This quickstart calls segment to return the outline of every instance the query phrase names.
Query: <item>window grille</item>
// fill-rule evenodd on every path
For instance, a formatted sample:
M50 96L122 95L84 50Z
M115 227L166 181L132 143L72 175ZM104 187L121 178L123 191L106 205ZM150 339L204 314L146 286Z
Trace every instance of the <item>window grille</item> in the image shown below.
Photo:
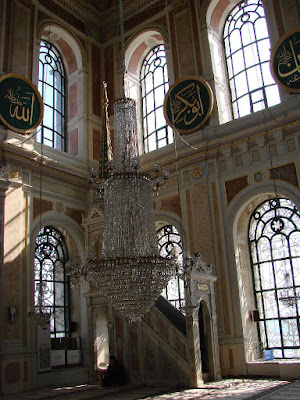
M300 226L300 214L294 203L284 198L275 198L266 201L257 207L251 217L249 227L249 242L253 276L254 289L259 317L258 323L260 338L263 348L273 350L274 357L286 359L293 358L300 358Z
M166 56L163 44L153 47L146 56L142 64L140 76L142 96L143 133L144 151L146 153L158 149L171 143L173 143L173 130L167 125L164 117L163 108L164 98L169 88L168 69L167 71Z
M178 256L178 260L182 262L182 245L181 238L178 231L174 226L170 225L165 225L157 231L158 243L159 248L159 252L161 256L166 258L172 256L174 251ZM177 276L171 279L165 289L163 290L162 295L164 297L175 307L180 310L185 307L185 300L184 283L182 279Z
M36 239L35 246L34 268L35 272L35 307L38 303L39 289L40 285L43 285L44 304L48 307L48 310L51 315L50 321L51 335L54 338L66 337L70 334L69 325L69 316L70 312L69 295L69 280L65 272L65 263L67 260L67 251L63 236L56 229L48 226L41 229Z
M38 88L42 97L44 105L44 115L41 128L37 135L37 141L46 145L62 151L66 151L65 124L65 75L64 68L61 57L57 49L50 43L42 39L40 46L39 63L39 83Z
M225 23L223 35L224 40L225 52L234 118L238 118L280 103L280 97L278 88L270 72L270 43L266 19L263 5L261 0L247 0L239 3L229 14Z

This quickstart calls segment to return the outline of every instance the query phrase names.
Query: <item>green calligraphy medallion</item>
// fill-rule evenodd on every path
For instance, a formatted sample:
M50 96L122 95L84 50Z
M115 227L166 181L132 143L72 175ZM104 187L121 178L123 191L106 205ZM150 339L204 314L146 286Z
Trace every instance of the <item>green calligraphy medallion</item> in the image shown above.
M8 74L0 77L0 119L6 126L15 131L24 134L33 131L41 123L43 116L43 101L35 85L23 76L15 74Z
M273 76L278 85L289 92L300 93L300 27L299 27L290 31L279 40L272 52L271 61L271 68Z
M201 127L207 120L211 114L213 106L213 96L212 91L207 82L200 78L195 76L187 76L176 81L170 88L166 95L164 102L164 113L167 123L174 129L181 133L190 133L195 131Z

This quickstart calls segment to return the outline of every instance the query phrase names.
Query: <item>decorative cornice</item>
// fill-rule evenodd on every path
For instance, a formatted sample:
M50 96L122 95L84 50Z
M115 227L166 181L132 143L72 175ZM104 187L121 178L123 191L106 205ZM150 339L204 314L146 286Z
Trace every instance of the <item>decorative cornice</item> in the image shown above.
M40 168L41 162L41 154L35 150L31 150L6 142L0 144L0 148L5 155L6 163L9 164L19 165L24 168L30 169L37 172ZM69 165L52 159L44 155L43 156L43 172L56 177L59 176L60 180L72 183L83 187L87 187L87 172L83 169L78 169Z
M208 127L205 131L206 137L211 136L211 139L204 141L200 136L200 132L193 133L189 138L189 146L181 142L177 138L177 146L178 156L175 160L174 152L170 153L170 148L167 146L155 152L144 154L141 158L141 165L144 172L150 171L154 163L153 158L160 158L160 167L167 169L171 172L175 171L177 164L180 168L187 167L197 161L209 160L217 157L221 149L229 148L235 146L240 147L244 142L248 149L249 144L249 140L253 141L257 140L260 136L268 136L270 140L275 140L277 133L284 131L285 135L292 134L299 128L300 120L297 115L288 116L280 123L276 118L268 124L256 122L255 114L246 119L249 122L239 129L239 125L237 120L229 121L226 126L221 125L217 127ZM217 132L223 130L223 135L218 136Z
M0 181L8 181L8 176L9 168L6 166L0 166Z

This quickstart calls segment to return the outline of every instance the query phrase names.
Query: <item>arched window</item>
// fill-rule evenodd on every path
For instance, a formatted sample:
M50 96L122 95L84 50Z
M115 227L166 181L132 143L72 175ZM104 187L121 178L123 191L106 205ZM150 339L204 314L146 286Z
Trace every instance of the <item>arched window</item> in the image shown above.
M38 308L38 299L41 292L39 287L43 287L42 296L43 294L43 303L49 309L46 311L51 313L50 323L51 327L51 337L56 338L69 336L69 316L70 312L69 295L69 280L65 272L65 263L67 260L67 250L64 239L60 232L51 227L47 226L41 229L36 239L34 264L35 274L35 307Z
M300 358L300 226L300 212L291 201L283 198L275 198L266 201L257 207L251 216L249 228L249 242L253 274L254 288L259 316L259 328L260 338L263 348L273 350L274 358Z
M278 88L270 72L270 43L267 25L263 5L261 0L249 0L240 2L229 14L225 23L223 34L229 81L234 118L238 118L280 103L280 97Z
M39 83L38 88L42 97L44 105L44 115L41 129L37 135L37 141L46 145L62 151L66 151L65 124L65 90L66 85L64 67L59 53L56 47L43 39L40 44L39 65Z
M181 238L177 229L172 225L165 225L157 231L158 242L159 250L160 255L165 258L170 257L175 253L178 257L179 261L182 261L182 247ZM185 300L184 283L182 279L177 276L171 279L166 287L162 292L162 296L166 298L172 305L180 310L185 307Z
M171 128L166 123L163 111L163 105L165 96L169 88L169 84L165 50L163 44L160 44L151 49L147 54L142 64L140 75L142 94L143 136L144 148L145 153L158 149L171 143L173 143L173 133Z

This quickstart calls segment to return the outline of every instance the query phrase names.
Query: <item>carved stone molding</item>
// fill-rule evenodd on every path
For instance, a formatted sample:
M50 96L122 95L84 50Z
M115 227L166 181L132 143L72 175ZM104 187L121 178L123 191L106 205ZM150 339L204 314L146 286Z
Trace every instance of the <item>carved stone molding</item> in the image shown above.
M3 181L8 181L9 174L9 170L8 166L3 165L5 166L0 166L0 180Z

